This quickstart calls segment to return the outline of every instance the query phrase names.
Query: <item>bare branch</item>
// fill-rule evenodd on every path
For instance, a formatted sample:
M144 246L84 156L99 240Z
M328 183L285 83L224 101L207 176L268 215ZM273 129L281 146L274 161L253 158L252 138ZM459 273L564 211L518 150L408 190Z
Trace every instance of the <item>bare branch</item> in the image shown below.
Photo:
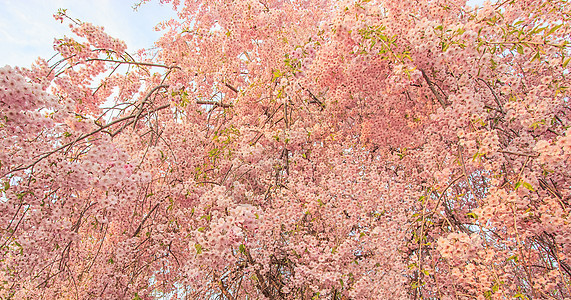
M422 69L420 69L421 72L430 89L435 96L436 98L443 108L447 108L445 107L451 104L449 103L448 103L446 99L445 100L436 89L434 86L435 85L426 74L424 70Z
M94 58L90 58L92 59L87 59L84 61L98 61L111 62L121 64L130 64L144 66L159 67L171 69L176 68L180 69L180 67L176 66L169 66L158 64L141 62L131 61L120 61L108 59Z
M225 84L224 82L225 86L232 90L233 92L238 93L239 91L234 87L225 82Z
M479 80L483 82L489 89L494 97L495 101L497 104L501 113L504 113L503 109L498 97L493 89L488 82L480 78L477 78L477 80Z
M132 236L133 237L137 236L142 228L142 227L148 218L158 207L162 202L162 201L158 203L157 203L149 212L142 220L141 222L135 231Z
M202 105L212 105L225 108L233 107L233 105L231 104L227 104L214 101L205 101L197 100L196 103Z

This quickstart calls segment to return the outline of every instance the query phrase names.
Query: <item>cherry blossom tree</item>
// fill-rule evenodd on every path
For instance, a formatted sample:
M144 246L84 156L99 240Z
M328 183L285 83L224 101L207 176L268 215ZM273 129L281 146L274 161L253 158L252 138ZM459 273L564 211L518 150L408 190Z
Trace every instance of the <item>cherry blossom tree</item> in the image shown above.
M103 28L71 18L63 9L54 16L70 26L73 36L54 40L57 55L49 60L39 59L29 68L4 66L0 71L0 298L7 299L569 299L571 295L571 140L569 96L570 28L571 7L566 0L504 0L474 8L459 0L349 0L272 0L194 1L162 0L178 12L178 18L157 25L164 33L153 49L128 53L126 44L106 34Z

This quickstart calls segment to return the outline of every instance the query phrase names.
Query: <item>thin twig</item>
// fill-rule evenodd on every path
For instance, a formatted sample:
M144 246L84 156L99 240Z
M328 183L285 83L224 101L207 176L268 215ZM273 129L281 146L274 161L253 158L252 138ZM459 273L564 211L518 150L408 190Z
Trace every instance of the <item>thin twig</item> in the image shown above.
M110 59L92 58L91 59L87 59L85 60L86 62L91 61L97 61L110 62L122 64L129 64L147 66L156 67L160 67L170 69L176 68L180 69L180 67L176 66L169 66L158 64L141 62L131 61L119 61Z
M420 69L421 72L430 89L432 92L436 97L438 101L444 109L445 108L450 104L448 103L447 103L446 99L443 99L442 97L436 89L435 90L434 84L428 77L423 69Z
M495 101L497 104L501 113L504 113L502 106L497 95L489 83L481 78L477 78L477 80L479 80L483 82L489 89L494 97Z
M132 236L133 237L137 236L142 228L142 227L148 218L158 207L162 202L162 201L158 203L157 203L143 219L137 228Z

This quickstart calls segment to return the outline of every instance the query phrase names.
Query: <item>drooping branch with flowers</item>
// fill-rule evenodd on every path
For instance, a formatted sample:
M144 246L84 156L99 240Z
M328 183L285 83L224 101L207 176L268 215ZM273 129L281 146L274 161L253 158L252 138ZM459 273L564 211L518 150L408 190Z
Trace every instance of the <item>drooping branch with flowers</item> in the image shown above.
M5 66L0 73L0 299L156 299L565 299L571 297L571 134L569 113L570 7L566 0L500 1L473 8L460 1L365 0L353 1L300 0L168 1L179 17L158 25L163 32L154 49L128 53L126 44L106 34L102 28L69 17L64 9L55 18L70 25L74 36L54 40L57 55L49 61L40 58L29 68Z

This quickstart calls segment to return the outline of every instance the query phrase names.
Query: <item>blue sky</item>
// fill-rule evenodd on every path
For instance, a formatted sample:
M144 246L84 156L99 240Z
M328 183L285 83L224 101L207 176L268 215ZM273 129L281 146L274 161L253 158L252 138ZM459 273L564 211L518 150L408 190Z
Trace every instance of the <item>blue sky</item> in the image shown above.
M136 12L132 7L136 0L99 0L95 1L77 0L0 0L0 38L1 42L0 51L0 67L7 65L28 67L39 56L49 58L55 53L52 47L54 37L72 36L66 21L62 24L53 18L53 14L57 12L59 8L66 8L69 16L104 27L107 33L126 42L128 47L128 51L134 52L138 49L152 47L154 42L160 37L160 32L154 32L154 26L160 22L176 15L170 5L161 5L156 1L142 5Z
M159 37L160 33L154 31L154 26L160 22L170 18L175 15L169 5L160 5L158 0L143 5L135 12L132 7L137 0L12 0L0 0L0 67L7 65L27 67L40 56L47 59L54 54L52 46L55 37L71 36L68 26L57 21L51 16L61 8L65 8L70 16L100 26L104 26L107 33L126 42L128 47L128 51L134 52L138 49L152 47L155 40ZM484 0L469 0L469 4L481 4Z

